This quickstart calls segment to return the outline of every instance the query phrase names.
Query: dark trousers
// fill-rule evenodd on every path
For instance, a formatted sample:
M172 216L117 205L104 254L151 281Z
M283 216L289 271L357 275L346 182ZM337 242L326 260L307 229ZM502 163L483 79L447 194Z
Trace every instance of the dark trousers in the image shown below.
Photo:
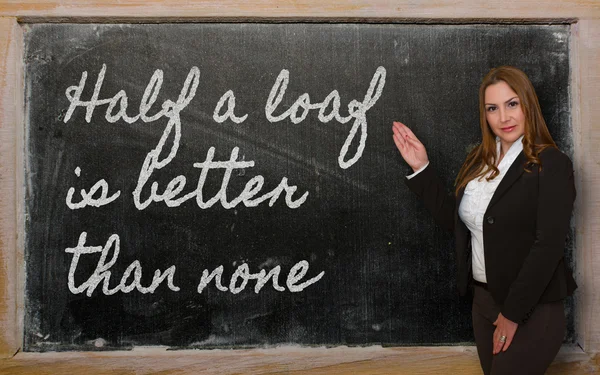
M563 302L559 301L550 303L538 304L527 322L518 326L517 330L512 342L507 351L493 355L493 335L495 328L493 324L500 312L500 308L494 301L490 293L482 287L475 285L474 290L474 296L472 314L474 332L477 349L480 361L484 374L489 375L511 374L512 375L525 374L529 375L544 374L558 352L564 339L566 324Z

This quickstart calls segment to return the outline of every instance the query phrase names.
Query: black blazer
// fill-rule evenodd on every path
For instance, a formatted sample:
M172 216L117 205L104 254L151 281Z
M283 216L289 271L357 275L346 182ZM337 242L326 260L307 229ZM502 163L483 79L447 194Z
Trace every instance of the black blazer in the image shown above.
M528 169L532 172L525 171L526 156L521 152L499 184L488 206L484 216L483 231L485 262L488 289L504 316L510 320L521 324L527 321L536 304L559 300L571 294L576 287L572 274L564 260L565 239L569 228L575 193L573 170L571 160L556 148L548 148L540 153L541 170L531 164ZM465 188L460 190L457 196L447 194L442 183L431 166L406 182L409 188L421 198L438 223L455 234L458 288L461 295L465 295L472 277L471 258L471 234L458 215L458 210Z

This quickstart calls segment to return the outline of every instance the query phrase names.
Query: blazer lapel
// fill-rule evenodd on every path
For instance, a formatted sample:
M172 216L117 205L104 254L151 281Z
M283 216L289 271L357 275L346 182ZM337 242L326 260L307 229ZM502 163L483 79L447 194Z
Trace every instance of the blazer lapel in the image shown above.
M493 206L524 172L524 163L526 159L523 150L514 161L499 184L493 195L489 204L488 209Z

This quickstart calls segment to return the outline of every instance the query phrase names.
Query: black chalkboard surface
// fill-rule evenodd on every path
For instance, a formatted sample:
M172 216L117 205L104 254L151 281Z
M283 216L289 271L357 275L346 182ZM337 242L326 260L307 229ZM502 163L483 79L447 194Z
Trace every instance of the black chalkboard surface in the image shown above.
M505 64L521 67L534 82L552 135L565 152L572 153L569 95L569 25L247 24L162 24L140 25L40 24L26 26L26 290L25 347L27 351L131 348L135 345L167 345L171 347L249 347L280 344L324 345L404 345L472 342L469 301L457 297L452 237L439 228L402 181L408 170L392 143L392 120L407 122L426 145L431 161L450 188L468 149L479 141L477 91L481 78L492 67Z

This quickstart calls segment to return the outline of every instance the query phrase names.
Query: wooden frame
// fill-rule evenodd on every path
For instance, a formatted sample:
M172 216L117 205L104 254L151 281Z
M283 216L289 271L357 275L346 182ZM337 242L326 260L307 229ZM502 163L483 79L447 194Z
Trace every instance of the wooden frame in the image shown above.
M44 372L98 372L107 371L144 373L161 371L194 373L203 370L225 373L255 373L304 372L329 374L336 373L435 373L439 372L473 374L481 373L474 347L364 348L302 348L294 347L254 350L182 352L169 353L159 348L113 353L19 353L23 335L23 291L24 279L22 214L23 190L23 139L24 123L22 47L22 22L161 22L273 20L278 21L331 21L335 20L440 23L481 22L510 23L573 22L571 52L574 161L578 194L575 207L576 245L576 278L580 287L576 293L576 332L578 347L564 347L548 373L595 373L600 367L600 318L600 280L600 106L600 3L587 0L566 0L530 1L514 0L482 2L478 0L443 1L437 0L410 1L352 0L327 3L315 0L283 1L198 0L176 5L166 0L109 2L87 0L71 1L49 0L27 1L0 0L0 356L7 359L0 362L0 370L10 369L11 373L29 373L40 365Z

